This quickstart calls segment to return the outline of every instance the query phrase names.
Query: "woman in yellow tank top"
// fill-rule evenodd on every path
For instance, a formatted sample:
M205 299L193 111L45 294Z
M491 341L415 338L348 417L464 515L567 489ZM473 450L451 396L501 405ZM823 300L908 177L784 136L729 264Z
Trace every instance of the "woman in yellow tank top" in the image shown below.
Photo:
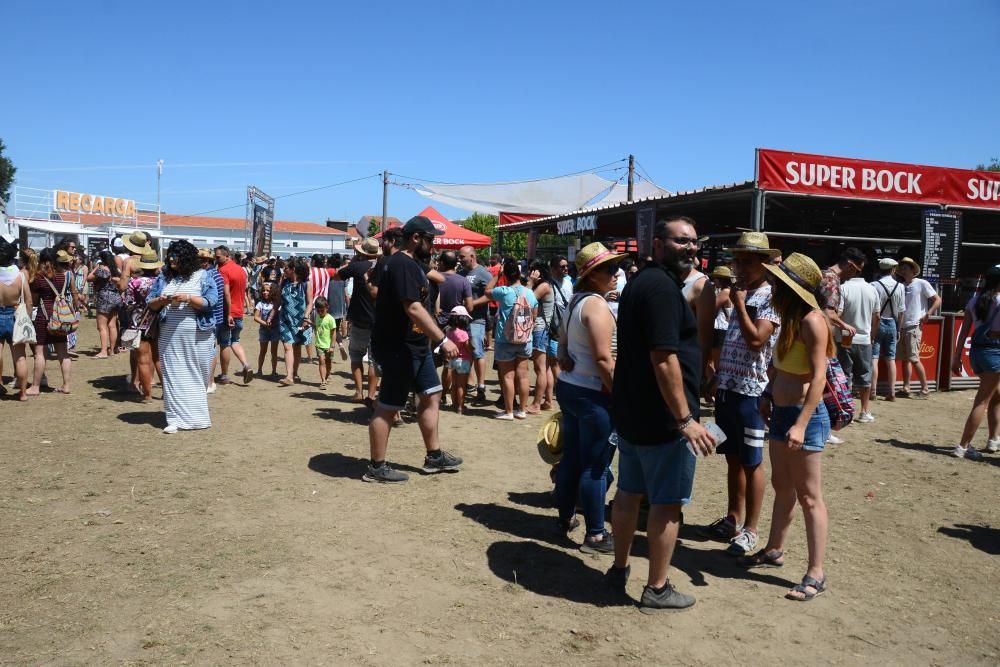
M773 485L775 496L768 544L757 553L740 560L745 567L779 567L783 565L783 548L797 502L802 505L806 527L808 550L808 567L802 581L785 595L792 600L807 601L824 592L827 586L823 563L826 545L828 519L821 486L821 455L830 432L830 421L822 397L826 382L827 359L835 354L829 323L819 307L814 294L821 280L821 271L811 259L798 253L791 253L780 266L769 265L765 267L772 275L774 307L781 318L781 327L772 362L771 381L760 409L770 422L769 445Z

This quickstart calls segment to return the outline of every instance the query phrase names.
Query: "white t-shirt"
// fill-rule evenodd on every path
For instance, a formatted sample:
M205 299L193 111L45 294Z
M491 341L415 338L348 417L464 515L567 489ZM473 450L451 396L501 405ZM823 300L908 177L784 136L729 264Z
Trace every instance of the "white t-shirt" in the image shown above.
M879 297L880 303L880 317L889 319L893 319L905 311L905 285L889 275L885 275L876 281L869 283L873 288Z
M862 278L856 277L846 282L841 285L841 317L843 321L856 329L856 333L853 339L853 344L864 345L871 344L871 335L872 316L879 312L881 303L875 288L870 285ZM839 342L843 336L839 327L834 330L834 338Z
M904 328L916 326L927 313L929 300L938 294L929 282L920 278L915 278L905 286L905 311L902 325Z
M774 323L774 332L757 353L750 350L743 335L738 319L734 311L722 346L719 367L717 374L719 388L748 396L760 396L768 383L767 371L771 361L773 349L779 333L780 318L772 305L772 293L770 284L766 284L746 294L746 308L753 321L765 320Z

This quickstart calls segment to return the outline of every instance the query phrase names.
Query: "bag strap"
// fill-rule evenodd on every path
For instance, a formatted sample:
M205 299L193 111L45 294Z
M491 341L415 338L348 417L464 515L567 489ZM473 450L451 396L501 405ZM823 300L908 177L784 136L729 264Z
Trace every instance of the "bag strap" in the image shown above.
M559 298L562 302L563 308L567 307L568 303L560 287L556 285L554 281L550 280L548 281L554 292L558 294Z
M26 303L25 292L25 281L24 274L19 272L20 286L19 305L23 305Z

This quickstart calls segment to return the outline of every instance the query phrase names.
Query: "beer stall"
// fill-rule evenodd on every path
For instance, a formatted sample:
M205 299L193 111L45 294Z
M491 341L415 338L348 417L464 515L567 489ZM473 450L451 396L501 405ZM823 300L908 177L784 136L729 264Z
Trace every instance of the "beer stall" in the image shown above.
M498 244L503 251L503 233L527 232L530 256L541 233L564 237L568 255L592 240L636 249L639 256L649 255L655 221L670 215L687 215L696 221L699 233L710 237L702 251L702 264L708 269L726 259L721 249L744 230L764 231L783 253L801 252L813 258L822 267L833 265L845 246L859 247L868 257L864 278L874 280L879 257L913 257L922 267L921 276L933 284L943 299L942 312L923 325L923 347L921 353L931 386L941 390L976 385L968 360L968 340L964 344L962 377L951 377L950 368L963 308L986 269L1000 261L1000 173L757 149L752 180L653 197L527 220L500 219Z

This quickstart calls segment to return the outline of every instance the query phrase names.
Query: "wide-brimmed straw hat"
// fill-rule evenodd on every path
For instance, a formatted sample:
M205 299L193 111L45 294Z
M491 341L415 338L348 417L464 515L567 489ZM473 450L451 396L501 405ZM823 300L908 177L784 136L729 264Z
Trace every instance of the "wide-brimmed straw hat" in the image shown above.
M552 465L559 463L562 455L561 426L561 412L556 412L543 424L539 431L537 445L538 451L541 457L547 464Z
M198 250L198 257L201 259L210 259L214 260L214 254L211 250L202 248Z
M71 263L74 257L67 252L63 250L58 250L56 253L56 261L59 263Z
M791 253L780 265L765 264L764 268L790 288L811 307L819 309L815 293L819 286L822 278L822 273L817 264L809 257L799 253Z
M899 260L898 264L901 265L907 264L912 266L914 268L916 275L920 275L922 269L918 263L913 259L909 257L904 257Z
M734 281L735 277L730 267L726 266L719 266L714 269L709 277L714 279L719 278Z
M122 244L130 251L136 254L141 255L145 253L150 249L148 236L143 231L135 231L122 238Z
M768 258L773 258L781 254L781 250L771 248L769 244L769 240L766 234L762 232L744 232L739 237L736 244L732 247L724 248L724 251L731 253L745 253L758 254Z
M577 280L582 279L595 268L608 262L618 261L623 259L623 255L615 254L600 242L594 242L586 246L579 251L576 256L575 262L577 270Z
M381 256L382 252L379 241L374 238L367 238L362 242L355 246L356 252L361 255L366 257L373 258Z
M149 251L140 256L137 266L143 270L151 270L159 268L163 266L163 262L159 258L155 251L149 248Z

